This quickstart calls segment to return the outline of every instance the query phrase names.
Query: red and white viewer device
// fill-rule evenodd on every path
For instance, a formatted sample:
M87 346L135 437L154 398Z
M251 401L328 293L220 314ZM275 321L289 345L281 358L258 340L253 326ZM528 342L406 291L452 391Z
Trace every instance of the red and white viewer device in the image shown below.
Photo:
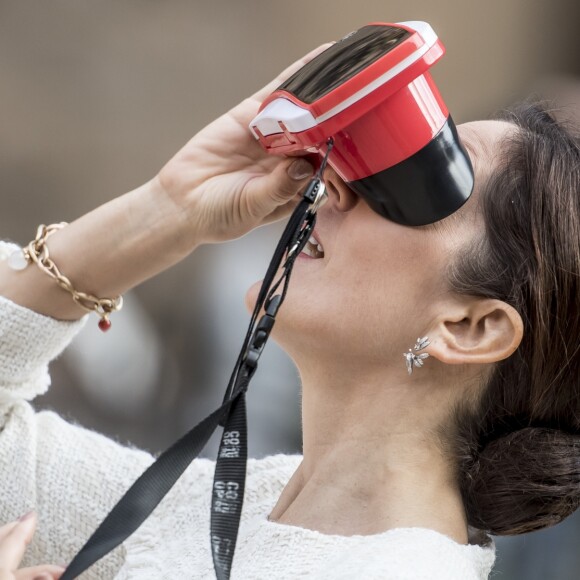
M442 219L460 207L470 195L473 188L473 172L469 158L459 140L453 121L428 69L443 56L445 49L430 25L419 21L393 24L373 23L349 34L308 63L266 98L249 128L266 150L274 154L296 155L314 153L324 155L329 137L335 142L327 161L338 174L380 214L404 225L421 225Z

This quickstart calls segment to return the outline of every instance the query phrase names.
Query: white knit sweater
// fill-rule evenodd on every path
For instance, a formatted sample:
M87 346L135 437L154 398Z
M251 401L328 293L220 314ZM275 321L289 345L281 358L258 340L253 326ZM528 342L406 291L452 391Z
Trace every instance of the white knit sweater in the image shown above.
M47 390L50 383L47 366L69 343L83 324L57 321L0 298L0 521L7 522L34 508L39 514L38 530L26 556L26 563L65 563L69 561L120 496L153 459L148 453L122 446L98 434L68 423L52 412L36 413L28 401ZM487 579L494 561L494 546L461 545L432 530L416 528L391 530L377 535L342 537L271 522L266 519L300 460L300 456L276 455L265 459L249 461L245 500L232 574L233 579L277 580L302 578L323 579L464 580ZM214 462L198 458L141 528L120 547L81 577L101 580L112 579L215 579L209 544L210 495ZM12 247L0 242L0 259L5 258Z

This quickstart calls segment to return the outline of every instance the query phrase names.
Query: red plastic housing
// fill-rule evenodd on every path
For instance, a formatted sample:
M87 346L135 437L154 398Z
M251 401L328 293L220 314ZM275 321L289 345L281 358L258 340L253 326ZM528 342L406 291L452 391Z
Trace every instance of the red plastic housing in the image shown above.
M376 174L410 157L429 143L441 129L449 116L447 108L428 70L446 51L438 39L417 59L404 67L405 61L424 46L425 41L415 29L399 24L373 23L377 25L404 28L413 33L399 45L338 87L311 104L303 103L288 91L276 90L263 103L260 112L277 99L285 99L306 110L317 120L315 126L299 132L290 132L282 120L278 122L279 132L263 135L254 121L251 128L263 147L270 153L291 155L311 153L324 153L326 140L332 136L335 144L329 158L329 163L345 181L350 182ZM403 66L402 70L380 85L380 77ZM375 83L379 85L361 98L356 99L356 94ZM331 113L334 108L341 109L335 114ZM343 107L348 100L355 101Z

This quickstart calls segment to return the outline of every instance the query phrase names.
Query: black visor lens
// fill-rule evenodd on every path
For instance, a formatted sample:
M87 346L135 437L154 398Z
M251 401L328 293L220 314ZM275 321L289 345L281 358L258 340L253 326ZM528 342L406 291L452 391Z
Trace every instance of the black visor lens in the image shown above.
M473 169L469 156L460 141L453 121L450 116L444 126L428 144L409 158L383 171L362 179L349 182L349 186L366 200L372 209L387 219L406 226L417 226L430 224L445 218L459 209L471 195L474 183Z
M299 70L278 88L292 94L304 103L310 104L324 96L351 78L389 52L412 34L404 29L390 26L368 25L344 37Z

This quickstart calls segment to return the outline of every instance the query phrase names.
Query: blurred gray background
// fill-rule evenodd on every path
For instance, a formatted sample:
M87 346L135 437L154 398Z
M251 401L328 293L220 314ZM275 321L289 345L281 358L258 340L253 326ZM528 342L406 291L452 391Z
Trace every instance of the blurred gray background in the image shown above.
M183 0L0 0L0 237L24 244L32 237L38 224L70 220L146 181L199 129L275 76L280 70L322 42L333 40L370 21L428 20L447 46L447 55L432 72L457 123L483 117L532 92L555 99L573 116L580 110L579 3L575 0L451 0L333 1ZM200 249L192 257L128 295L124 312L115 316L113 329L105 336L98 331L93 318L70 349L52 366L54 388L37 403L123 441L158 452L211 411L220 401L248 321L242 298L247 287L262 275L281 227L263 228L236 242ZM301 451L298 375L287 357L274 345L269 345L249 396L250 452L253 456ZM577 515L553 529L519 538L498 540L499 554L494 578L509 580L580 579L580 519ZM205 452L211 457L215 451L215 439Z

